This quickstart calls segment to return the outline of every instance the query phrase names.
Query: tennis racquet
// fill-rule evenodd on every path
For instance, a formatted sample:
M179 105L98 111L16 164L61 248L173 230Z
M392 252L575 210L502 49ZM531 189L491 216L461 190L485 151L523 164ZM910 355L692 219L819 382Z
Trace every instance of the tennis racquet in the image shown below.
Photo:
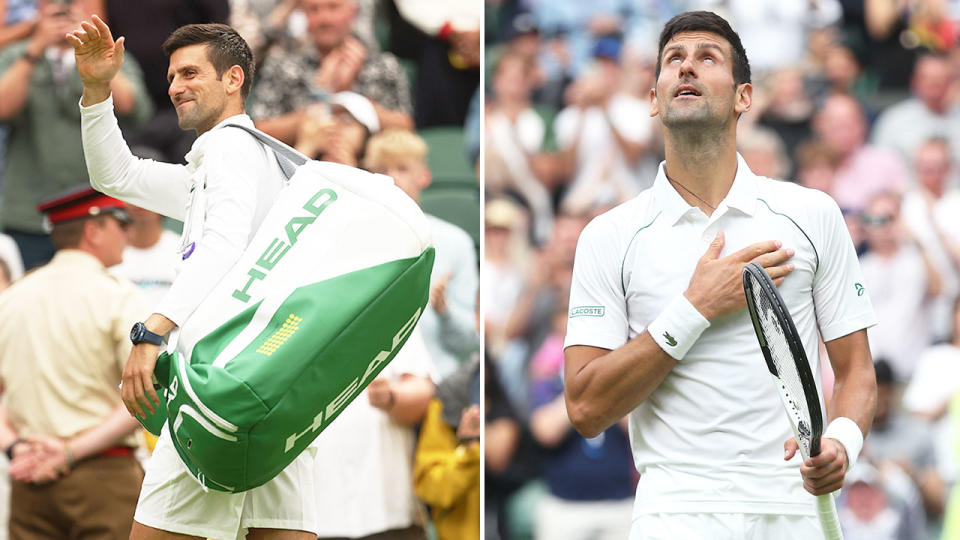
M823 417L816 385L801 341L793 321L776 287L763 267L756 263L750 263L743 269L742 277L747 306L765 361L779 391L782 403L789 419L803 460L820 454L820 441L823 430ZM842 540L843 536L832 494L817 495L817 513L827 540Z

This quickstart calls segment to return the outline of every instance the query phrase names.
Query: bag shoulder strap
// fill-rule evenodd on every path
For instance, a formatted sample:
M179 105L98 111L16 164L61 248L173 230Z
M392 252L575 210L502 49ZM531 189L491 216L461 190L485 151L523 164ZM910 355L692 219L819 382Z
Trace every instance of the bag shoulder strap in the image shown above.
M235 127L243 130L251 134L263 144L274 151L277 161L287 180L291 178L298 167L310 161L308 157L288 145L265 133L257 129L237 124L228 124L223 127Z

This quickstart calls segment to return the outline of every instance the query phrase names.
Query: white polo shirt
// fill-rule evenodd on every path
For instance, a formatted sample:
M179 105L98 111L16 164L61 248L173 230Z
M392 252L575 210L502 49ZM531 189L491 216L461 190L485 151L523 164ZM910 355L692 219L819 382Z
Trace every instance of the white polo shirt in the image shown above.
M822 192L754 175L739 155L737 173L731 189L711 217L686 203L667 181L662 163L652 188L595 219L583 230L576 252L565 347L581 344L614 350L644 331L670 302L685 291L697 263L721 228L726 235L723 257L759 241L778 240L796 252L791 261L797 267L779 288L800 334L820 388L817 330L826 342L876 324L874 313L865 290L854 248L836 202ZM714 321L649 398L630 413L630 440L640 477L634 514L664 512L736 512L814 515L814 500L802 487L799 453L790 463L783 460L783 442L793 435L761 353L746 309Z

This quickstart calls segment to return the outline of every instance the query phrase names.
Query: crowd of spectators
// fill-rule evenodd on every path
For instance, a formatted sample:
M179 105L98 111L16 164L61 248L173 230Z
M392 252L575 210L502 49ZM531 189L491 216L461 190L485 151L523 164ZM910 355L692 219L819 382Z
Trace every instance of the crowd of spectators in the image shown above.
M112 85L113 103L125 137L134 153L143 158L182 164L197 135L180 129L168 92L167 63L161 45L173 30L188 23L230 23L250 44L257 68L246 109L257 127L316 159L336 162L394 176L397 185L424 207L434 231L437 262L423 323L398 358L344 413L326 436L323 479L324 537L360 537L388 533L388 538L425 538L425 528L435 527L440 539L479 538L480 491L478 286L479 186L475 172L479 135L467 134L465 126L479 127L479 108L470 104L480 89L483 5L475 1L435 2L420 0L220 0L128 2L123 0L0 0L0 294L30 271L48 263L56 251L37 204L65 190L89 183L81 145L79 104L82 88L66 35L95 12L106 21L115 37L126 36L124 68ZM129 207L124 261L108 271L137 285L151 307L161 299L176 276L178 224L146 210ZM6 538L10 488L0 489L0 539ZM473 203L473 214L445 206L449 192ZM426 519L428 503L434 519ZM5 471L0 486L8 486Z
M487 539L548 538L552 539L625 538L636 476L623 427L616 424L599 437L584 440L567 421L562 398L562 346L575 244L581 229L594 217L650 187L664 152L659 120L648 115L659 31L668 19L684 10L705 9L724 15L741 37L754 73L753 108L739 119L737 148L754 173L825 191L840 205L862 261L864 283L881 323L868 331L881 393L874 427L838 501L846 538L959 538L957 467L960 463L960 418L956 414L960 384L960 218L960 3L954 1L838 0L602 0L590 1L488 0L486 21L485 238L483 298L488 379L487 471L486 530ZM832 385L827 367L823 387Z

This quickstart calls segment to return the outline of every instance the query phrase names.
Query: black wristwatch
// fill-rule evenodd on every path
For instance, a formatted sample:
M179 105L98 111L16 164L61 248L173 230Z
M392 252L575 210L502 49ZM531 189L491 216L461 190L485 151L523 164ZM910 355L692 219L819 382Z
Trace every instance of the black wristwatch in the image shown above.
M160 346L163 340L163 336L159 335L148 330L143 322L136 322L133 326L130 333L130 339L134 345L145 342Z
M27 442L23 439L19 438L15 440L6 448L5 453L9 461L13 461L13 453L14 449L18 444Z

